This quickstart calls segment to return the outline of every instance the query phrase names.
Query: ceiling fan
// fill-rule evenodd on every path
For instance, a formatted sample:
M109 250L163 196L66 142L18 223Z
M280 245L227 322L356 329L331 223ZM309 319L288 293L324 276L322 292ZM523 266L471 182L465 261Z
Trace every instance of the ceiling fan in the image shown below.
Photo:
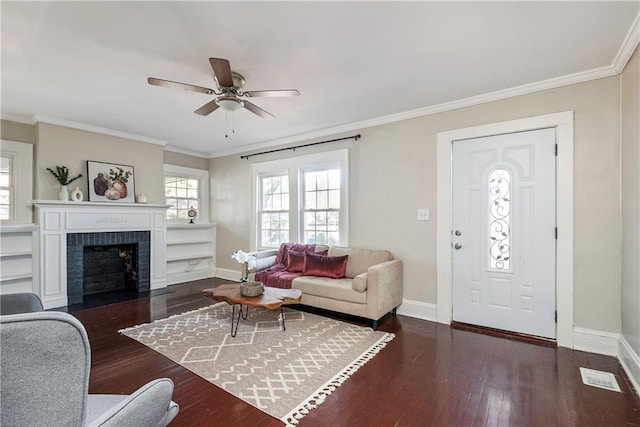
M269 90L247 91L243 89L246 82L245 78L238 73L232 71L228 60L220 58L209 58L210 65L212 67L217 88L212 89L194 85L151 77L147 78L150 85L170 87L212 95L218 95L215 99L205 104L193 112L197 114L205 116L220 108L229 112L236 111L243 107L255 114L263 118L271 118L275 117L270 113L254 104L246 100L241 99L241 97L276 97L299 96L300 92L296 89L278 90Z

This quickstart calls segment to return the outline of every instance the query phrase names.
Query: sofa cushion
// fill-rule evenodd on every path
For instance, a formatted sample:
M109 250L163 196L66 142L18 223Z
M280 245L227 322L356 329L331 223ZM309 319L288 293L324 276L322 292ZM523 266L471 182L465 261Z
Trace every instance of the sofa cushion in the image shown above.
M302 272L303 270L305 258L305 253L291 250L289 250L288 255L288 259L287 266L286 270L290 272Z
M368 273L365 272L360 274L356 276L352 279L352 289L357 292L362 292L366 291L367 287L367 279Z
M392 260L393 258L392 254L388 251L384 250L373 250L357 248L352 248L336 246L329 247L328 256L342 256L347 255L349 256L346 267L345 276L349 278L353 278L362 273L367 272L368 268L374 265L384 262Z
M322 277L310 276L302 276L293 280L292 288L301 290L303 294L302 299L302 304L305 304L305 295L312 295L336 300L362 304L367 304L367 292L360 293L353 290L351 280L346 278L338 279L334 279Z
M304 258L303 275L308 276L328 277L329 278L337 279L345 277L345 271L348 259L348 255L335 257L318 255L317 254L307 253Z

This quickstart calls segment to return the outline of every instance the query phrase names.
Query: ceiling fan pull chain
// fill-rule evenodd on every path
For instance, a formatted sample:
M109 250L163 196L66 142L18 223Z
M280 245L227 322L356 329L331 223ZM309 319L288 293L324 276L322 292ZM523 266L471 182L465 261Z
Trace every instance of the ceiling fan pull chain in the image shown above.
M235 134L235 112L236 111L232 112L232 134Z
M225 112L225 138L228 138L228 112Z

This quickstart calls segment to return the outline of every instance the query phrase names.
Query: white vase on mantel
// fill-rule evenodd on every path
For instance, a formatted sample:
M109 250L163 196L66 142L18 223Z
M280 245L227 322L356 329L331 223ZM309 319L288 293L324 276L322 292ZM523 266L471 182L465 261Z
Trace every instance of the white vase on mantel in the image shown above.
M83 201L83 192L78 188L80 187L76 187L74 191L72 191L70 195L71 199L71 201L75 202L79 202Z
M59 200L62 201L69 201L69 195L68 186L66 185L62 185L59 194Z

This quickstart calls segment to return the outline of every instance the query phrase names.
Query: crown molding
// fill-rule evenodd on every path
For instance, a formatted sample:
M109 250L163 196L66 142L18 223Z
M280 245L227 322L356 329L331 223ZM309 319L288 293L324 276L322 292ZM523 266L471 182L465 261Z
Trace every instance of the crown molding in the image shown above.
M603 78L614 76L619 74L612 65L528 84L449 102L372 119L291 136L281 139L268 141L238 148L209 154L209 158L215 158L238 154L243 154L255 150L284 145L325 137L411 119L464 108L514 97Z
M25 124L34 125L40 122L60 126L106 135L129 139L156 145L166 146L167 142L159 139L149 137L126 132L76 122L48 116L36 115L19 115L7 113L0 113L0 119Z
M630 29L615 58L612 66L618 74L622 73L627 63L635 51L640 41L640 12L636 17L636 18Z
M39 122L61 126L106 135L129 139L152 144L157 145L166 146L167 141L140 135L101 127L81 123L47 116L34 115L35 122Z

